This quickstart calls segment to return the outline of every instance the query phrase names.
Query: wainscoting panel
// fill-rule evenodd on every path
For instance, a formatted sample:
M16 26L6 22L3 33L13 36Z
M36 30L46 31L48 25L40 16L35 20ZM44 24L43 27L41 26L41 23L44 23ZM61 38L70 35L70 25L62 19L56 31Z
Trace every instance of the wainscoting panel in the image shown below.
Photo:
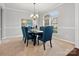
M5 31L6 36L5 34L6 38L17 37L18 36L22 36L22 33L21 28L17 27L7 27L5 28L6 32Z
M73 27L61 27L63 28L59 28L58 35L59 33L59 38L64 39L62 40L69 41L75 43L75 28Z

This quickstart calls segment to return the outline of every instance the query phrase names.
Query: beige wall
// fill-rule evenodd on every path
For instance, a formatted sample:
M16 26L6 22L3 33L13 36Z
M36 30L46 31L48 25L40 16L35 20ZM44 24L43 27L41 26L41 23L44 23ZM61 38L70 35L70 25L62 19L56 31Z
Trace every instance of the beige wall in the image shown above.
M73 4L69 4L65 3L67 4L63 4L60 6L55 8L54 10L58 10L59 12L59 16L57 20L58 21L59 29L58 33L59 31L59 37L63 39L64 40L71 41L69 42L74 42L75 40L75 28L74 30L75 26L75 5ZM28 14L28 10L25 14L25 12L21 12L16 10L10 9L5 9L6 8L4 8L3 12L4 10L3 14L3 18L4 24L3 22L4 31L3 32L4 36L2 37L7 37L20 36L22 35L20 25L20 20L23 18L28 18L30 14L29 12ZM44 14L40 15L40 17L38 21L38 26L42 26L43 24L42 19L43 21L43 15Z
M75 4L75 47L78 48L79 48L79 3Z
M3 11L3 39L8 38L15 37L22 36L21 25L21 19L29 19L29 15L30 15L28 11L24 12L24 11L17 10L8 8L4 8Z
M59 29L58 33L59 31L59 37L63 39L64 40L75 43L75 4L71 3L67 4L69 3L66 3L62 5L57 8L56 8L59 12L59 16L57 20L58 20L58 24L59 28L58 31Z
M58 33L57 38L61 38L63 40L73 43L75 43L75 4L73 3L65 3L57 7L51 11L50 10L48 14L51 12L55 11L56 10L59 14L57 19L58 25Z
M0 41L1 39L1 6L0 8Z

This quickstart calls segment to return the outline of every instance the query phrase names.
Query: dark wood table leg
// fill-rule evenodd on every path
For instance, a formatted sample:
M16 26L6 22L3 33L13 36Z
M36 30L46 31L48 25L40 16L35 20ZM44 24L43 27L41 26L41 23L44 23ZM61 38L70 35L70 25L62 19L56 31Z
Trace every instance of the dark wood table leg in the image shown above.
M34 44L33 44L35 47L36 43L36 39L34 39Z

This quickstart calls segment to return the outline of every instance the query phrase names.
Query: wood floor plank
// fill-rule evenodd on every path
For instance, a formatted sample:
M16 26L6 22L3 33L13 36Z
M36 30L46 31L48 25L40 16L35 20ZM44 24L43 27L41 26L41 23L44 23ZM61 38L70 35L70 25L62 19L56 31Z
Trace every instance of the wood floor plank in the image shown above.
M14 39L9 39L9 41L4 41L6 40L2 41L2 43L0 45L0 55L3 56L64 56L68 54L74 47L74 45L66 42L60 41L62 40L53 39L52 42L52 49L50 46L50 42L47 42L46 45L46 50L44 51L42 42L39 42L39 47L38 45L34 46L33 47L33 43L30 41L29 40L28 47L26 47L26 43L25 45L22 40L20 39L22 38L12 38Z

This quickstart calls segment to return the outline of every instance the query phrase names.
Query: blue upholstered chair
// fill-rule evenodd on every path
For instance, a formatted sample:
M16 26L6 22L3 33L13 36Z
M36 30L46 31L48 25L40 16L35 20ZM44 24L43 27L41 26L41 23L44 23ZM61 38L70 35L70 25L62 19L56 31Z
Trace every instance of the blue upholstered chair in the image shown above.
M29 28L28 30L28 27L22 27L22 28L23 35L24 41L25 44L27 40L27 47L28 45L28 40L32 40L33 42L33 39L36 39L35 35L33 35L33 34L28 32Z
M51 43L52 38L53 28L52 26L47 26L42 28L43 32L43 33L42 37L38 37L38 42L40 39L43 43L44 49L45 51L45 43L48 41L50 41L50 47L52 47L52 41Z
M42 38L43 34L44 33L39 33L38 38ZM42 32L44 27L42 26L41 26L40 29ZM38 41L38 46L39 44L39 39Z
M33 28L30 26L27 27L29 31Z
M27 47L28 45L28 41L30 40L34 41L32 40L36 39L36 36L33 34L28 32L28 27L25 27L25 34L26 32L25 37L25 43L27 39ZM33 42L33 44L34 44L34 43Z
M24 26L20 27L22 28L23 39L24 43L26 43L25 40L25 27Z

